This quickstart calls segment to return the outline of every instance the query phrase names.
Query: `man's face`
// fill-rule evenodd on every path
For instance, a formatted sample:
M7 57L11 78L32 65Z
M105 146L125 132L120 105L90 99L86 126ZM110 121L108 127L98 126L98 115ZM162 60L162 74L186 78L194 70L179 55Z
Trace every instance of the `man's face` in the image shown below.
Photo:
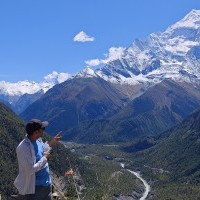
M42 137L42 136L44 132L44 128L42 128L36 131L35 132L35 138L37 139L41 137Z

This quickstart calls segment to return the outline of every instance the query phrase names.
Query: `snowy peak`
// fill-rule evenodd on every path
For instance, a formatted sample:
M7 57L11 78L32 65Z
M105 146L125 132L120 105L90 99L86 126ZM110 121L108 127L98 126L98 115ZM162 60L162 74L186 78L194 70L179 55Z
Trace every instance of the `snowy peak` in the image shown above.
M0 94L5 94L13 96L18 95L22 95L26 93L28 94L32 94L37 92L38 91L42 89L45 93L50 87L54 86L50 83L44 82L38 83L34 82L30 82L26 80L27 81L21 81L14 83L7 82L3 81L0 82Z
M87 67L85 68L76 75L75 77L80 78L80 77L84 78L91 77L97 77L98 76L95 72L94 70L89 67Z
M175 29L180 28L189 28L198 29L200 26L200 10L192 10L191 12L186 15L183 19L171 26L171 28Z
M123 56L119 59L112 61L108 63L102 68L95 70L96 74L97 74L106 80L112 82L124 84L132 84L145 83L155 84L167 78L171 78L175 80L182 81L189 81L194 80L199 81L200 79L199 65L199 61L195 61L199 56L200 36L200 10L193 10L186 15L183 19L171 26L161 33L152 33L149 37L147 41L135 40L131 46L124 50Z
M74 76L73 75L65 73L58 73L54 71L46 76L45 76L43 81L39 82L32 82L27 80L14 83L7 82L3 81L0 81L0 101L7 102L11 104L16 113L20 113L28 106L39 98L46 92L55 85L65 81L70 78Z
M193 46L197 46L199 45L200 33L200 10L192 10L191 12L187 14L184 18L166 29L166 31L162 33L156 34L155 33L150 35L150 40L153 40L152 44L155 46L154 40L155 41L157 41L156 45L164 48L160 48L163 52L167 52L178 56L184 56Z
M194 38L195 35L197 30L200 28L200 10L192 10L191 12L187 14L184 18L168 28L163 34L164 37L172 38L178 36L185 38L191 39Z
M183 26L188 27L199 28L200 26L200 10L195 10L195 9L193 10L184 17L179 23L183 28Z
M56 84L63 82L72 77L72 75L65 73L58 73L54 71L46 76L45 76L43 81L39 82L31 82L27 80L14 83L2 81L0 81L0 94L4 94L13 96L18 95L20 95L19 96L27 93L28 94L33 94L41 90L43 90L44 93Z
M89 67L87 67L75 75L64 73L58 73L54 71L50 74L44 77L44 81L37 83L35 82L23 81L16 83L12 83L0 82L0 96L3 94L13 96L20 96L24 94L33 94L41 90L45 92L55 85L72 78L77 78L100 77L107 81L114 83L135 85L140 84L149 85L153 85L169 78L180 81L200 81L200 14L200 10L193 10L184 17L184 18L168 28L163 33L152 33L145 42L137 39L126 49L122 48L119 49L113 48L109 53L112 59L107 59L100 62L106 64L102 67L94 70Z

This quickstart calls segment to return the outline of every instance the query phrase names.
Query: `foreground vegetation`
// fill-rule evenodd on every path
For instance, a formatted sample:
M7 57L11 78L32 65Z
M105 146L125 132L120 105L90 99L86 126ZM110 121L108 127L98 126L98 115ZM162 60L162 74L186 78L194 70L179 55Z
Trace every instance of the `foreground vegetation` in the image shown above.
M18 173L18 167L16 155L16 148L19 143L24 137L26 133L25 130L25 124L17 115L4 105L0 103L0 125L1 123L0 130L0 169L0 188L1 200L6 200L10 198L11 194L17 193L17 191L13 184L14 181ZM72 164L77 166L81 169L85 169L85 164L81 161L68 150L61 144L57 144L52 151L51 157L49 161L50 165L50 169L58 176L63 177L65 171L69 169L69 162L65 159L68 158ZM44 139L48 141L51 137L47 134L45 134Z
M176 167L174 172L172 168L169 169L162 166L162 159L158 156L160 151L157 151L158 155L154 157L154 164L151 156L151 160L148 160L148 155L142 150L138 151L130 152L125 151L131 145L130 142L129 144L109 145L79 145L74 147L81 157L85 157L85 158L90 164L90 168L96 172L95 178L99 180L99 181L94 188L89 188L85 194L86 195L84 199L112 199L111 196L115 194L119 194L130 195L135 191L141 191L143 187L142 183L137 180L134 176L131 176L121 169L119 163L121 162L125 163L127 168L137 171L138 170L140 171L143 177L151 186L151 191L148 198L154 200L200 200L200 185L199 180L196 173L195 178L191 173L188 177L184 176L181 176L181 179L177 178L179 172L178 172ZM136 147L142 141L138 141L133 142ZM114 179L110 179L113 173L116 175ZM192 167L193 163L187 163ZM121 172L123 175L120 180ZM95 198L94 194L98 194Z
M140 171L143 177L151 186L151 191L149 195L149 199L158 200L196 200L200 199L200 161L199 157L200 151L200 127L199 123L200 119L200 110L191 116L178 126L165 133L161 136L144 138L137 139L125 144L121 143L117 144L103 145L102 144L90 145L71 144L68 150L60 143L53 149L50 164L51 169L57 176L63 176L65 171L70 168L70 163L75 167L76 175L80 177L77 181L79 187L86 187L80 191L81 199L90 200L112 200L113 196L117 196L121 194L125 196L132 195L143 192L143 184L133 175L129 173L120 166L121 161L126 167L135 171ZM7 199L11 194L17 192L13 186L13 182L18 172L15 150L18 144L23 138L25 134L24 122L9 109L0 103L0 152L0 193L3 200ZM68 177L63 179L66 184L65 195L70 200L77 199L72 177ZM46 133L45 139L51 139ZM65 143L67 147L69 143Z
M139 193L143 192L143 186L142 182L129 172L120 166L120 162L124 162L123 156L124 153L120 150L118 146L113 145L109 146L105 145L75 145L73 149L76 149L77 154L83 159L87 161L89 169L94 172L93 176L83 172L83 179L86 180L88 175L91 180L91 184L87 185L87 188L82 195L80 199L91 200L112 200L114 195L115 196L121 195L125 196L132 195L134 191L135 193Z

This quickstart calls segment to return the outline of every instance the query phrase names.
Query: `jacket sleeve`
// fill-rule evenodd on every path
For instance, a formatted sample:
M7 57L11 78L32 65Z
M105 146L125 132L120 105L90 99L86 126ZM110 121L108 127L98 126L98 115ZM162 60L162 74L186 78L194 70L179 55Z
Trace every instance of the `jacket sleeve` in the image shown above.
M38 171L45 167L45 165L47 162L47 158L43 156L37 163L34 163L32 157L31 153L30 148L26 147L28 146L22 146L24 147L20 146L22 147L17 148L17 156L18 162L22 169L30 173L31 174L33 174Z

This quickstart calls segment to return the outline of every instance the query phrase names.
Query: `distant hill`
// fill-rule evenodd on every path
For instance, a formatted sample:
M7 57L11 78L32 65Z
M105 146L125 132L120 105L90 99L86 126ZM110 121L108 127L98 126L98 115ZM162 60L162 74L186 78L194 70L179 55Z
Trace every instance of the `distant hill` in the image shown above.
M19 97L19 98L16 103L13 104L14 108L12 109L18 114L25 110L30 104L34 102L38 99L44 94L43 90L41 90L33 94L28 94L26 93Z

